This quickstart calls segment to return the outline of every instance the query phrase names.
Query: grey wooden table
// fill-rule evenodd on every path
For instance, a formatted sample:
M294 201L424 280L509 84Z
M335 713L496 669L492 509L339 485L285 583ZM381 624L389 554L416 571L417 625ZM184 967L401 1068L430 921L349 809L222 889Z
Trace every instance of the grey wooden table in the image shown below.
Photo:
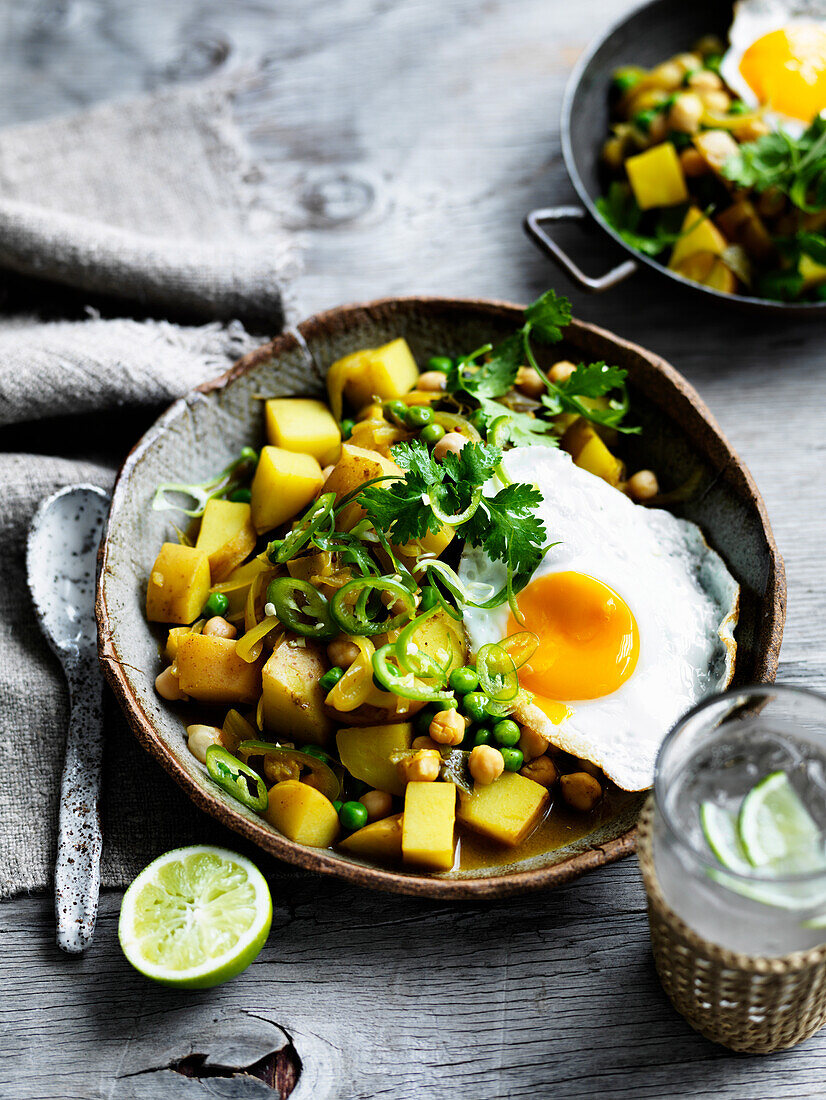
M279 1096L297 1078L294 1098L486 1099L503 1097L768 1098L826 1095L826 1033L789 1053L763 1058L732 1055L698 1037L671 1009L658 985L649 955L643 895L633 858L551 894L489 905L438 905L372 894L309 878L287 882L276 897L273 932L259 962L233 983L207 993L181 994L150 986L128 968L116 943L119 895L105 895L94 947L79 961L62 957L55 946L50 898L21 899L0 906L0 1095L5 1100ZM0 5L0 124L31 119L266 57L262 87L239 104L253 148L285 198L285 218L305 242L306 271L296 285L296 311L303 314L341 302L397 293L438 292L528 300L549 285L569 289L523 237L519 224L528 208L573 198L561 159L557 124L563 87L571 66L590 36L629 6L625 0L262 0L1 0ZM572 294L576 312L662 353L698 386L761 485L787 566L790 604L781 679L826 688L822 560L826 529L826 452L821 421L826 395L822 326L753 319L699 303L644 275L601 299ZM571 242L587 270L601 270L608 260L601 239L572 230ZM224 1067L254 1066L256 1075L230 1076Z

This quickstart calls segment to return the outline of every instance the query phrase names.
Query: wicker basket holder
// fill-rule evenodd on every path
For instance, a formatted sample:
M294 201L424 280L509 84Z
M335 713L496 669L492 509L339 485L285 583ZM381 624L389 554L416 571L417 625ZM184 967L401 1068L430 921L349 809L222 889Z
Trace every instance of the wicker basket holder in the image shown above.
M663 988L679 1013L703 1036L738 1052L767 1053L794 1046L813 1034L826 1024L826 945L774 958L743 955L722 948L697 936L665 902L654 868L652 853L653 796L649 796L639 820L638 856L646 893L653 956Z

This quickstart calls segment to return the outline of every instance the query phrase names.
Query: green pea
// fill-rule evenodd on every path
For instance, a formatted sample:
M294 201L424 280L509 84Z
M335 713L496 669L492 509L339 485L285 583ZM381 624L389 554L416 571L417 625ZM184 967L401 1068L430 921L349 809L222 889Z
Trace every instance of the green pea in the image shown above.
M732 100L728 110L728 114L738 116L746 114L749 112L749 106L741 99Z
M450 673L449 684L452 689L460 694L465 695L471 692L475 692L479 685L478 676L475 669L469 666L465 666L454 670Z
M677 131L668 131L667 139L678 151L688 147L692 142L691 135Z
M342 440L346 440L350 438L355 424L354 420L348 418L341 421L341 432Z
M722 61L722 56L718 54L709 54L705 59L705 68L719 75L720 66Z
M242 488L235 490L229 497L230 502L246 503L251 503L251 490L249 489Z
M402 401L398 399L394 399L386 402L383 407L385 414L392 420L400 425L406 424L406 415L409 407Z
M341 811L343 805L342 801L338 800L332 800L332 804L337 814Z
M282 545L284 540L281 539L277 539L272 541L268 544L266 553L268 558L273 564L277 564L277 555Z
M326 694L340 681L344 674L344 670L340 667L334 666L322 675L319 680L319 686Z
M488 697L482 692L474 691L464 695L462 702L462 709L466 715L476 722L480 722L489 716L486 707L487 707Z
M444 373L449 372L453 366L453 361L450 357L444 356L436 356L429 359L427 363L427 369L430 371L438 371Z
M473 746L487 745L491 744L493 737L491 730L488 728L483 726L481 727L477 727L473 736Z
M241 451L239 457L243 462L254 465L258 463L259 457L258 452L251 447L247 446L244 446Z
M650 109L639 111L632 118L633 123L641 132L648 134L652 123L659 112L655 107Z
M202 616L206 617L223 616L228 609L229 603L227 596L221 593L212 593L207 600L202 609Z
M613 82L613 86L619 94L624 94L638 84L641 78L641 74L634 72L618 72L614 77Z
M487 426L487 417L483 410L478 409L471 415L470 420L471 425L478 431L481 433L485 433Z
M422 442L429 446L434 444L444 437L445 433L445 429L440 425L435 423L431 423L423 428L420 434L420 438Z
M504 761L504 767L506 771L516 772L522 767L524 759L523 754L519 749L511 747L502 747L499 749Z
M416 715L414 721L416 732L419 736L428 736L430 724L434 713L427 707L426 707Z
M417 430L426 427L432 423L434 415L433 410L428 406L412 406L407 409L404 419L407 426L412 429Z
M341 824L344 829L351 832L359 829L367 824L368 814L367 808L360 802L356 801L349 801L342 804L339 810L339 819Z
M498 746L503 746L512 747L517 745L521 736L521 731L517 723L509 719L505 719L496 723L493 728L493 736Z
M439 603L438 596L432 585L429 585L422 589L419 607L419 611L423 612L431 610Z

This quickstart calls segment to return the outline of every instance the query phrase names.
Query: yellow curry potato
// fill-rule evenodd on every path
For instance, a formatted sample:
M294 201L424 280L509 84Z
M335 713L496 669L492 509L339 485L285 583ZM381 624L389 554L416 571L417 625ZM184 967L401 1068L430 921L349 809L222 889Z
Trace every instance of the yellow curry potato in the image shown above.
M339 843L340 849L363 858L381 860L400 860L402 856L402 830L403 814L396 814L364 826Z
M392 755L411 749L414 733L412 723L406 722L360 728L341 728L335 737L342 764L354 777L368 783L371 787L397 795L404 794L404 786L399 777L396 766L390 759Z
M324 848L332 845L339 833L340 827L338 815L330 800L314 787L297 780L286 780L275 784L269 789L267 810L263 814L269 822L289 839L306 846Z
M720 176L723 167L730 158L739 154L739 145L729 132L723 130L706 130L696 135L693 140L694 145L711 169Z
M323 466L334 463L339 456L341 444L341 434L339 425L327 406L320 400L304 398L276 398L265 401L265 414L268 443L286 450L310 454Z
M728 245L728 241L710 219L696 206L689 206L681 228L681 235L675 243L668 265L673 270L685 259L696 252L710 252L716 255L722 255Z
M296 453L274 446L266 446L262 449L251 489L252 521L256 531L261 534L291 519L314 499L324 480L318 460L308 454Z
M267 730L298 741L325 745L330 739L335 727L323 708L325 694L318 681L328 667L324 646L311 640L292 637L277 646L265 664L262 675L263 701L263 722Z
M614 487L618 486L625 476L625 465L612 454L591 424L579 417L565 433L560 444L563 449L570 453L576 465L605 480Z
M197 548L205 551L208 556L213 585L224 580L248 557L255 547L257 536L251 520L251 507L247 503L216 499L207 501L196 543Z
M734 294L737 288L737 279L733 273L720 258L709 252L699 252L685 258L674 270L683 277L710 287L723 293Z
M826 266L817 263L807 255L803 254L800 259L798 269L804 281L804 287L807 288L826 282Z
M716 223L728 239L741 245L749 255L760 261L769 261L775 256L776 250L773 240L753 203L746 199L739 199L716 217Z
M376 397L381 401L402 396L415 387L419 376L418 367L406 342L402 337L377 348L361 350L333 363L328 372L327 385L331 408L336 420L341 419L344 397L355 411L367 405Z
M638 205L643 210L664 206L671 206L687 201L689 196L681 164L674 145L668 141L627 159L625 165L630 183Z
M168 633L167 640L163 655L168 662L172 663L176 660L179 646L184 637L193 632L190 626L171 627Z
M435 871L449 871L454 864L454 827L456 811L456 788L452 783L415 781L407 783L402 828L402 853L404 862Z
M190 624L198 617L208 597L211 583L208 555L203 550L174 543L164 543L150 573L147 592L146 613L149 621L167 623Z
M176 662L181 690L186 694L201 702L211 704L255 704L261 693L263 658L251 664L236 655L236 641L220 637L191 633L179 642Z
M506 772L492 783L484 786L476 784L472 795L461 793L457 817L460 822L485 836L510 846L515 846L522 842L538 823L548 805L550 797L547 788L515 772Z

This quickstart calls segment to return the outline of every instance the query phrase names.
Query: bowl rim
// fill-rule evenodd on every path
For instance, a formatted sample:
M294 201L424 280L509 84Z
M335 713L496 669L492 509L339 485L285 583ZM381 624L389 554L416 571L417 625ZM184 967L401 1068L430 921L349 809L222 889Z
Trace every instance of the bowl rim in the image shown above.
M588 44L577 60L565 86L561 114L560 134L563 156L569 177L579 197L596 225L608 235L635 260L693 292L710 296L720 302L745 308L790 316L809 317L826 312L826 302L784 302L741 294L728 294L688 279L629 245L599 214L595 202L580 173L573 147L573 105L581 83L596 53L628 23L650 9L666 6L672 0L645 0L611 23L607 29L598 33Z
M409 873L342 860L325 850L304 847L225 805L179 763L174 753L155 733L151 718L146 714L130 686L114 644L106 591L110 535L114 516L128 489L131 472L142 455L152 446L195 393L208 394L223 389L261 363L277 357L286 349L301 345L308 356L308 365L315 364L305 338L334 327L349 328L358 316L401 307L449 310L465 308L490 316L519 317L526 307L498 299L408 295L347 304L313 314L239 359L220 375L202 384L171 404L153 423L129 451L118 472L112 494L112 505L99 551L95 609L98 628L98 652L104 675L140 744L163 766L196 806L272 856L314 873L327 873L350 884L405 895L444 900L479 900L508 897L563 884L636 851L636 825L612 840L573 855L556 864L498 875L458 878ZM775 679L785 618L786 596L785 572L762 498L746 465L739 459L705 403L686 379L661 357L598 326L573 319L568 330L607 340L623 351L641 356L689 403L725 451L728 462L737 467L758 517L770 560L763 634L769 638L752 679L769 684Z

